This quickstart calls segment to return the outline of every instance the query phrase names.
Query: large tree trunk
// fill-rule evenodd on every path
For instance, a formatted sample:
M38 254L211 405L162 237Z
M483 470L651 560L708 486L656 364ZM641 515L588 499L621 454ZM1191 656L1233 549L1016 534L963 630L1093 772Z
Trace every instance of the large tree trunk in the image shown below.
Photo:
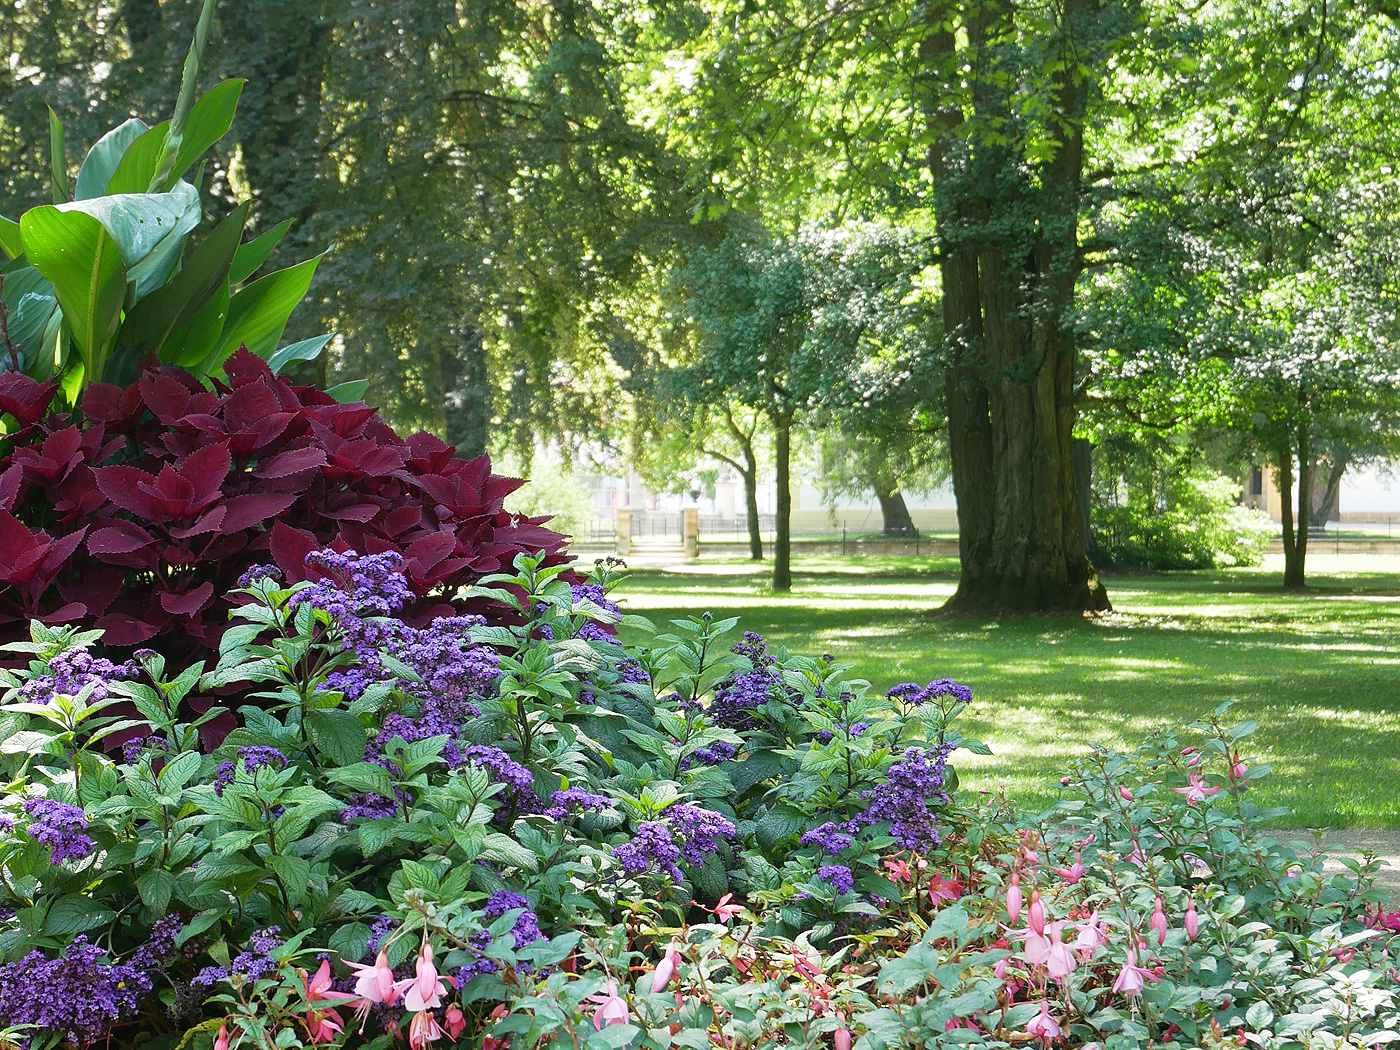
M1023 176L1015 150L982 141L970 152L959 132L965 116L958 105L934 106L929 113L933 141L929 159L936 194L935 211L941 243L944 323L951 343L946 385L953 481L958 507L962 575L949 609L980 612L1108 609L1108 596L1087 556L1074 467L1075 350L1064 320L1080 269L1077 235L1087 82L1067 73L1059 87L1062 140L1036 182ZM935 77L958 77L957 44L951 28L938 28L925 40L924 55ZM1011 86L994 75L979 79L972 105L985 119L1008 115ZM1010 28L1009 15L984 9L966 25L973 50ZM1097 11L1096 0L1068 0L1062 19L1077 24ZM959 99L955 85L945 82L937 93L941 99Z
M1329 459L1315 461L1315 475L1326 479L1319 495L1314 484L1314 500L1310 510L1309 525L1322 528L1331 520L1339 520L1339 511L1340 485L1344 475L1350 464L1350 451L1345 448L1336 449Z
M791 427L792 416L790 411L775 411L772 415L775 433L776 512L775 535L775 560L772 585L774 593L785 593L791 591L791 546L790 539L791 493L790 489Z
M1302 525L1301 529L1295 527L1295 517L1292 491L1294 476L1292 449L1285 443L1277 452L1278 475L1277 479L1281 508L1281 525L1285 564L1283 584L1286 588L1303 587L1305 582L1303 561L1306 551L1306 516L1300 514L1297 524Z
M876 480L875 493L880 504L883 522L883 532L885 536L906 536L913 535L915 530L909 510L898 485L888 481Z

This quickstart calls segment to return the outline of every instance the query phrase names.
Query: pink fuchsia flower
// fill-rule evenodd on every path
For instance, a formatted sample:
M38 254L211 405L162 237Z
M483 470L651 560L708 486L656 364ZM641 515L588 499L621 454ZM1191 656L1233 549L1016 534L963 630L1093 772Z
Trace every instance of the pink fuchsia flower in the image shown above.
M1136 951L1131 945L1126 951L1124 965L1117 978L1112 990L1116 993L1121 993L1131 997L1141 992L1145 986L1144 980L1159 981L1163 979L1151 971L1138 965Z
M392 1004L398 996L399 992L385 951L381 950L377 955L374 963L369 965L352 963L345 964L356 974L355 993L368 1004Z
M654 972L651 989L652 993L659 993L665 990L675 972L679 958L678 945L673 941L668 947L661 961Z
M1080 881L1085 873L1085 869L1082 863L1082 852L1076 851L1074 863L1067 868L1056 867L1054 871L1072 885Z
M719 900L713 909L707 909L722 922L727 922L733 917L741 913L743 909L742 905L729 903L732 899L732 893L726 893Z
M1194 942L1198 935L1199 925L1199 917L1194 904L1194 898L1189 898L1188 905L1184 918L1184 927L1190 940Z
M1044 907L1040 900L1038 889L1032 888L1031 899L1029 907L1029 925L1031 930L1038 934L1043 936L1045 931L1046 916Z
M1078 963L1070 947L1063 943L1062 936L1061 923L1052 923L1049 932L1050 943L1045 960L1047 971L1052 978L1059 979L1065 978L1077 968Z
M306 1013L305 1022L308 1034L308 1041L313 1044L333 1042L343 1030L343 1023L338 1012L329 1009L320 1011L310 1010Z
M1236 752L1231 758L1230 764L1228 768L1228 774L1229 778L1232 782L1243 781L1247 778L1248 768L1246 764L1242 761Z
M1012 873L1006 893L1006 904L1009 920L1013 925L1019 921L1023 902L1023 895L1020 883L1019 873Z
M226 1025L221 1024L220 1028L214 1041L213 1050L229 1050L229 1035Z
M356 998L352 994L332 991L333 978L328 959L323 959L315 975L309 977L304 970L299 971L303 984L304 997L307 1003L322 1001L342 1001Z
M431 1010L441 1006L441 996L446 994L446 988L435 967L433 950L430 944L424 941L415 965L415 976L397 983L396 989L404 997L404 1009L415 1013Z
M963 886L955 880L946 880L939 874L935 874L930 882L928 891L931 902L935 904L941 901L951 901L959 899L963 893Z
M625 1001L619 996L616 981L609 976L605 991L593 993L586 1000L598 1006L593 1015L593 1020L596 1030L600 1031L607 1026L630 1023L630 1011Z
M1185 795L1188 804L1194 805L1204 801L1206 797L1216 794L1222 789L1218 786L1207 786L1200 774L1193 773L1190 777L1188 787L1172 788L1173 792Z
M1047 1044L1061 1036L1061 1028L1050 1014L1047 1003L1042 999L1040 1013L1027 1024L1025 1031L1040 1038L1043 1042Z
M1133 792L1123 785L1119 785L1118 792L1123 801L1134 802L1134 797Z
M1141 849L1139 844L1135 841L1132 849L1129 854L1125 857L1125 861L1141 868L1145 867L1146 863L1146 859L1144 854Z
M834 1044L835 1050L850 1050L852 1041L851 1036L851 1032L846 1027L840 1027L834 1031Z
M464 1014L460 1007L454 1003L445 1010L444 1019L445 1030L454 1042L460 1039L467 1026L467 1022Z
M883 862L891 880L904 884L908 884L912 882L914 875L907 861L901 858L886 858Z
M1026 930L1025 935L1026 944L1022 954L1027 964L1031 966L1038 966L1043 964L1047 961L1052 943L1047 937L1032 930Z
M1087 919L1076 924L1078 931L1077 937L1069 946L1076 950L1085 950L1092 951L1101 946L1107 944L1107 936L1098 921L1098 911L1094 910Z
M423 1050L428 1044L441 1038L444 1033L430 1010L423 1010L415 1013L410 1022L409 1031L409 1045L412 1050Z
M1162 896L1156 896L1154 911L1148 925L1157 932L1159 947L1165 942L1168 927L1166 918L1163 911L1164 903Z

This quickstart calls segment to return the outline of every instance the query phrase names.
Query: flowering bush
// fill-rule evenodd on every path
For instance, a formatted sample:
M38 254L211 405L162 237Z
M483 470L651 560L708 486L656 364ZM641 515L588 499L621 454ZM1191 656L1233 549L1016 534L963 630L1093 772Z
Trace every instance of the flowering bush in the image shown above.
M632 1021L630 969L655 945L675 975L693 959L683 931L668 954L662 938L710 916L714 932L759 908L771 916L769 936L829 946L859 930L900 894L880 863L902 841L937 850L952 775L947 755L962 740L948 725L965 699L915 690L879 698L831 658L794 658L752 635L731 646L734 621L679 619L644 647L623 647L617 631L648 629L609 599L610 568L583 585L541 556L517 556L514 572L490 574L462 596L506 615L403 619L418 600L402 556L315 549L296 583L268 564L244 572L214 667L177 670L148 648L122 664L91 654L100 632L31 623L31 640L7 646L29 666L4 674L0 759L10 791L0 802L0 1024L33 1047L151 1038L148 1045L255 1046L342 1042L382 1046L399 1034L413 1045L481 1038L488 1024L512 1025L532 1008L492 1018L500 1003L531 1002L554 982L565 1022ZM208 754L199 745L217 710L186 702L214 690L242 697L238 725ZM127 739L117 755L103 745L111 737Z
M952 680L900 684L883 696L830 657L794 657L707 615L674 620L663 634L614 603L611 565L576 584L563 567L526 554L464 595L510 615L402 619L417 599L399 555L317 550L306 556L307 579L291 583L272 565L244 574L215 667L175 671L149 649L121 664L90 654L99 632L33 623L30 641L8 647L30 664L6 675L0 750L8 791L0 802L0 1041L33 1047L119 1045L207 1048L467 1044L488 1050L804 1046L859 1050L950 1045L1368 1047L1390 1041L1400 1016L1390 942L1400 918L1384 911L1369 859L1328 875L1315 846L1277 842L1251 795L1266 770L1240 753L1253 727L1227 725L1228 704L1181 734L1163 730L1131 754L1098 749L1072 764L1056 809L1023 816L1003 796L956 793L955 750L987 750L953 728L972 695ZM186 699L210 690L241 692L240 724L207 754L199 740L214 712L188 719ZM102 742L116 734L131 738L116 756Z
M345 405L310 387L295 387L246 350L226 362L228 384L210 389L175 367L149 369L125 391L102 383L87 387L80 413L48 414L57 386L12 373L0 374L0 411L12 425L0 437L0 619L21 630L28 619L96 625L109 645L159 644L166 657L186 659L217 651L238 577L260 562L274 562L294 581L326 571L303 563L308 551L325 546L401 554L405 583L417 600L404 614L420 620L449 611L447 600L457 588L511 565L517 553L545 551L551 563L563 560L564 537L502 508L503 499L522 482L491 476L486 457L468 462L454 458L454 449L424 432L402 439L363 404Z

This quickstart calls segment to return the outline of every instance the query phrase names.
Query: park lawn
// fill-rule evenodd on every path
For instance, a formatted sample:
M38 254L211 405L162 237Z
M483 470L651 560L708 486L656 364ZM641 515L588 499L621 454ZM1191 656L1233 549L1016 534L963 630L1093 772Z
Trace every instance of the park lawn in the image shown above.
M1085 753L1091 743L1130 748L1155 726L1186 723L1227 699L1236 701L1231 718L1260 722L1245 752L1251 762L1269 762L1275 772L1258 785L1260 804L1288 806L1290 826L1400 828L1400 558L1374 554L1310 557L1311 584L1305 593L1285 593L1278 587L1281 567L1273 557L1261 569L1111 576L1107 580L1116 612L1104 618L1048 617L953 619L933 614L956 586L956 559L808 558L796 561L794 592L782 598L768 592L765 568L742 562L700 562L687 572L637 570L618 590L627 610L657 619L704 610L741 617L741 629L756 630L796 653L834 653L883 690L903 681L951 677L972 687L976 701L963 730L988 741L993 757L958 756L963 788L987 790L1003 780L1012 796L1029 804L1051 802L1067 757Z

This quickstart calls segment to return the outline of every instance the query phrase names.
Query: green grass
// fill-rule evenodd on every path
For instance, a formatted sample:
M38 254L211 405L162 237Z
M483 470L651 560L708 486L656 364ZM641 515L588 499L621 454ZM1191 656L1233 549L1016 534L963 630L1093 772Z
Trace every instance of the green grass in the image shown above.
M1094 620L1072 617L952 619L933 614L956 586L955 559L872 558L806 558L796 561L794 593L780 598L767 592L765 570L742 562L701 562L685 573L637 572L619 589L628 610L657 616L705 610L741 616L741 624L798 653L833 652L882 689L907 680L952 677L972 687L976 699L964 731L984 737L996 753L991 759L962 756L959 766L965 788L986 789L1003 779L1015 798L1047 802L1066 758L1084 752L1090 742L1130 748L1154 725L1187 723L1227 699L1236 701L1233 717L1261 723L1247 748L1248 757L1274 765L1274 774L1259 783L1260 803L1288 806L1294 826L1400 828L1400 655L1396 630L1400 607L1400 556L1321 555L1310 559L1311 584L1304 594L1282 592L1278 558L1255 570L1108 577L1115 614Z

